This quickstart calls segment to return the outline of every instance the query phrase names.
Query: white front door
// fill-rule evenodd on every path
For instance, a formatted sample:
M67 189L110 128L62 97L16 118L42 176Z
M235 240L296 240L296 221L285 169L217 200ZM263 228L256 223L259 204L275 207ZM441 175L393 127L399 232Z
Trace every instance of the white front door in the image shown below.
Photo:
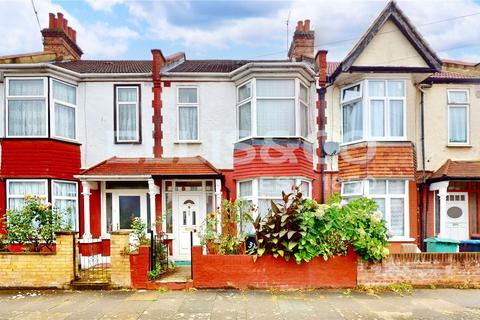
M126 190L112 193L112 207L113 213L112 217L113 227L114 230L125 229L131 229L131 223L134 218L139 217L146 223L147 221L147 215L146 192L137 191L133 190Z
M446 198L447 208L445 220L447 233L446 238L449 238L459 240L465 240L469 239L469 221L468 198L468 193L464 192L449 192Z
M174 237L177 239L176 244L177 249L175 259L185 261L190 260L191 256L191 245L190 232L198 229L205 217L204 203L203 203L201 195L197 194L179 194L177 200L176 224L175 232L178 234ZM198 245L200 242L198 235L195 231L193 234L193 241L194 245Z

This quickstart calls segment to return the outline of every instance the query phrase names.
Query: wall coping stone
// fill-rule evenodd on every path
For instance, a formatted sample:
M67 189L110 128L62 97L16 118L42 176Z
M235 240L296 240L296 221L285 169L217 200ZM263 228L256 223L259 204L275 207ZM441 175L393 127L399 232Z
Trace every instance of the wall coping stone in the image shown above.
M124 229L126 230L122 230L112 231L109 233L112 235L128 235L134 231L131 229Z

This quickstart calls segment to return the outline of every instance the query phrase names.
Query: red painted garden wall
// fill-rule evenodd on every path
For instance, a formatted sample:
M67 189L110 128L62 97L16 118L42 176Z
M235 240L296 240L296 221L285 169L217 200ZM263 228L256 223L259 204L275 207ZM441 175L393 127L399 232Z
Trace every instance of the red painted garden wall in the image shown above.
M251 255L203 255L201 247L194 247L192 264L193 272L193 287L198 288L236 288L243 289L250 288L267 289L274 288L285 289L308 288L348 288L357 286L357 256L351 249L347 256L334 257L325 262L322 258L317 258L308 263L297 264L292 260L287 262L280 258L276 259L271 256L264 256L254 262Z

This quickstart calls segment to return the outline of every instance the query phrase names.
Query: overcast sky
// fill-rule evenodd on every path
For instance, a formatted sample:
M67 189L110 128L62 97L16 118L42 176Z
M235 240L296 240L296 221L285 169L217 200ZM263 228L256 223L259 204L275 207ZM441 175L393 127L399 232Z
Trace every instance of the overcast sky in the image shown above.
M386 4L387 0L371 1L348 0L321 1L157 1L109 0L34 0L42 29L48 26L48 12L63 12L73 28L77 30L77 42L84 52L83 59L150 59L150 48L159 48L167 55L180 51L185 51L189 59L282 59L286 57L287 45L287 20L290 16L289 42L297 20L310 18L316 33L316 46L329 50L329 60L340 60L355 43ZM458 59L480 63L480 0L398 0L399 6L413 22L441 58ZM42 47L39 29L30 0L0 0L0 55L40 51Z

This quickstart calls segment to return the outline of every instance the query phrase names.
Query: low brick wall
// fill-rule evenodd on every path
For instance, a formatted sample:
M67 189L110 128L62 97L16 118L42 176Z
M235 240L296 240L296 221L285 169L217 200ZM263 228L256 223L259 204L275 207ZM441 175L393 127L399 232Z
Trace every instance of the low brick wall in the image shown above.
M145 289L149 288L149 284L148 273L150 269L150 247L146 246L140 246L137 254L130 254L131 283L131 287L135 289Z
M75 255L74 242L77 233L71 232L57 233L56 248L55 252L43 252L39 253L25 252L0 252L0 289L25 288L69 288L72 280L74 280L75 272L74 253Z
M425 287L433 285L441 287L449 287L468 284L470 286L480 286L480 253L412 253L410 254L392 254L380 263L375 264L363 262L359 262L358 267L358 285L373 286L379 286L397 283L408 283L414 286Z
M341 256L330 258L327 262L320 258L316 258L310 262L298 265L292 260L287 262L280 256L277 260L272 256L262 256L255 263L250 255L202 255L202 247L194 247L192 264L193 272L193 287L198 288L235 288L244 289L248 288L263 289L277 288L282 289L315 288L349 288L357 286L357 255L350 249L347 256Z

